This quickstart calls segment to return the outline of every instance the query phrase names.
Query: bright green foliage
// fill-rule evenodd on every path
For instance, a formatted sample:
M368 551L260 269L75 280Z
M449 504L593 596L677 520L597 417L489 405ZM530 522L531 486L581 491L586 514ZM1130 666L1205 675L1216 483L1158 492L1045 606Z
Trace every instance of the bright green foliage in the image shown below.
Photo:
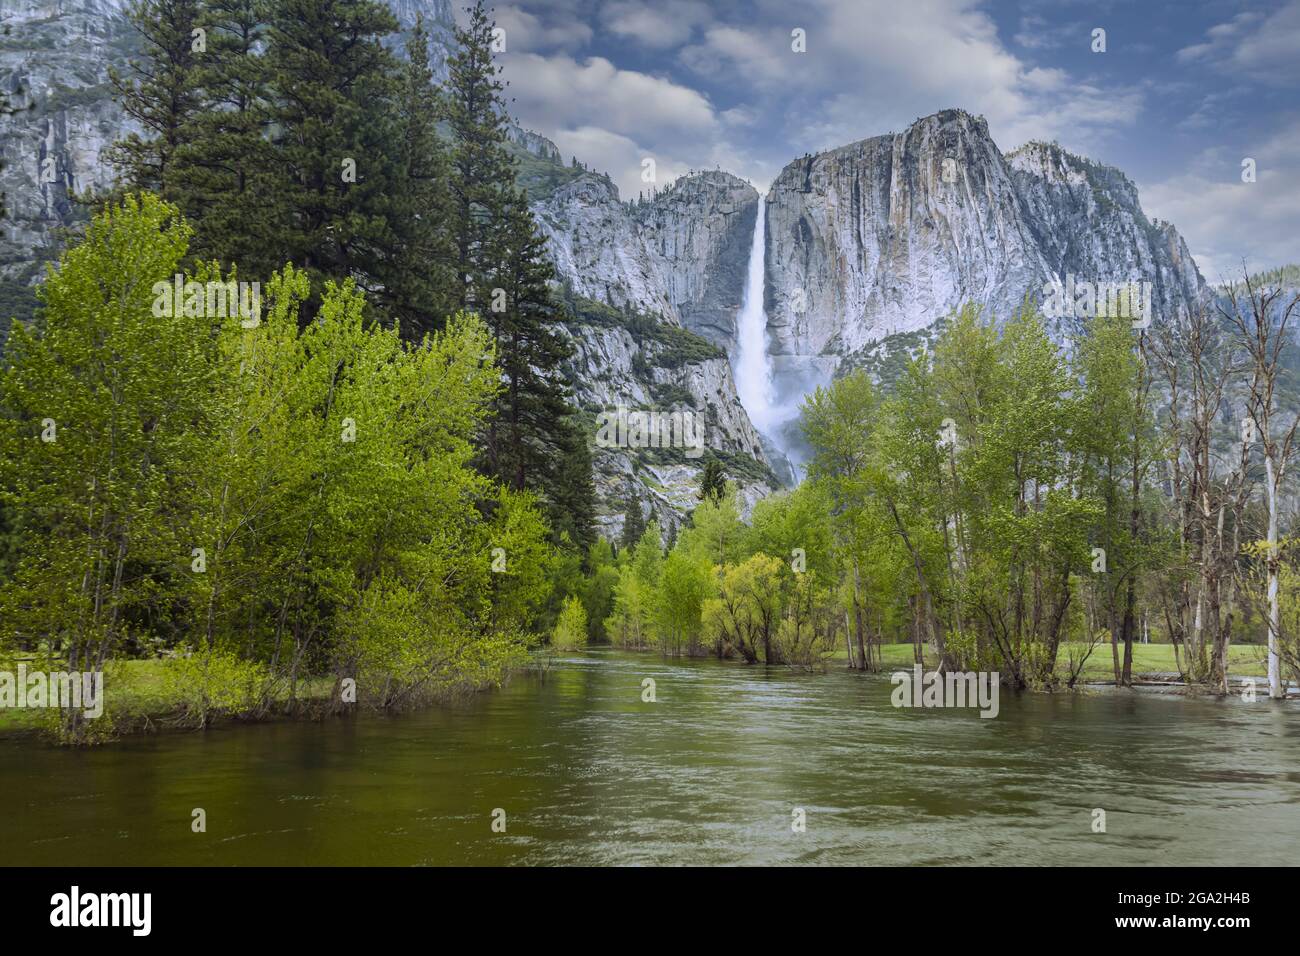
M570 353L544 242L516 181L503 134L508 122L494 60L492 26L481 4L473 11L444 90L435 86L424 23L418 16L402 63L383 45L398 23L379 0L143 0L132 16L147 40L133 80L118 80L123 104L145 129L116 146L129 184L157 189L180 206L195 230L189 250L196 268L237 269L240 280L266 285L285 261L302 271L309 290L301 303L311 312L364 305L366 318L394 327L412 344L443 328L459 310L474 310L489 329L501 388L493 392L474 436L476 468L517 492L527 492L549 521L552 543L583 554L595 538L591 450L573 412L562 366ZM332 280L341 292L349 281L363 297L322 302ZM439 123L450 129L451 144L440 135ZM284 612L282 632L294 615Z
M1081 575L1089 571L1090 541L1105 512L1098 464L1119 459L1132 428L1122 399L1131 387L1123 340L1115 330L1096 330L1081 373L1071 370L1032 309L1024 309L999 329L971 307L952 317L932 356L920 355L909 364L889 401L880 402L865 375L854 374L815 394L805 408L805 432L817 452L809 476L830 495L835 549L843 563L858 666L871 666L870 642L890 633L929 644L949 667L997 669L1015 686L1054 682L1058 651L1079 618L1073 610ZM1095 349L1103 349L1111 357L1097 361ZM1100 422L1090 411L1102 407Z
M255 709L263 700L271 679L268 669L262 663L243 659L234 652L220 648L202 648L196 652L180 654L169 658L163 663L161 694L178 707L184 720L202 728L214 717L230 713L243 713Z
M740 564L724 566L719 576L717 597L708 599L703 608L703 617L707 632L715 635L723 652L739 655L746 663L776 663L778 659L773 654L782 608L780 580L783 566L779 559L758 552Z
M658 586L654 593L653 614L661 648L666 655L678 656L684 651L698 651L701 633L701 616L703 604L713 593L712 567L707 561L692 557L680 549L673 549L664 560Z
M614 605L612 613L605 621L605 629L611 641L622 646L638 648L650 646L657 643L653 620L656 596L663 568L662 538L657 522L651 522L627 557L619 570L619 580L614 592Z
M147 193L94 219L82 243L66 252L39 292L44 309L44 331L38 335L18 326L12 330L0 392L3 498L27 531L19 569L3 597L3 638L50 648L74 670L100 670L110 655L125 646L140 648L148 635L175 630L191 557L187 528L199 506L193 491L219 424L210 398L221 388L217 358L219 323L178 310L155 316L153 284L171 279L185 253L189 233L172 208Z
M826 389L817 389L804 406L803 431L818 453L809 466L810 485L820 489L829 517L829 555L845 569L842 591L851 622L850 663L858 669L874 669L870 640L890 624L898 595L908 593L905 572L912 560L896 530L895 514L902 508L898 473L886 470L882 450L887 440L880 396L866 373L856 371ZM918 474L917 468L906 468L905 475ZM901 446L911 451L914 443L904 441Z
M475 440L500 384L491 335L477 317L457 314L442 331L414 345L366 319L364 298L351 282L326 284L312 322L299 315L312 292L306 273L289 265L271 281L257 322L156 308L154 283L168 287L186 254L188 229L170 206L145 193L99 215L41 289L46 321L41 335L15 328L1 390L4 500L28 529L15 582L5 590L4 640L57 655L72 669L97 669L114 656L172 650L184 656L174 671L195 687L184 705L199 722L222 710L269 707L294 696L300 680L331 673L341 692L336 702L398 706L455 689L494 682L521 652L548 590L549 530L532 496L497 485L474 469ZM344 681L355 681L355 699L342 695ZM197 281L221 277L205 269Z
M741 555L742 539L746 529L740 520L736 497L733 493L716 499L711 496L702 501L691 514L691 526L681 531L676 547L696 557L708 560L712 565L721 565L735 560Z
M589 641L596 642L608 639L605 629L605 621L613 611L615 590L619 581L619 570L616 564L611 543L604 539L599 539L588 548L587 563L588 572L583 580L581 597L587 616Z
M1147 489L1153 466L1161 455L1147 398L1150 380L1128 319L1100 317L1093 319L1074 356L1075 373L1082 382L1085 407L1077 426L1080 449L1080 485L1102 504L1103 512L1093 523L1090 543L1105 555L1105 571L1087 573L1084 605L1088 641L1107 630L1115 642L1127 643L1124 666L1114 676L1125 683L1131 678L1132 644L1136 636L1135 610L1140 587L1146 586L1144 570L1154 565L1169 567L1176 575L1174 543L1151 533L1155 525Z
M554 648L569 650L580 648L587 644L587 616L582 602L577 596L566 599L554 630L551 643Z
M748 531L744 537L744 550L748 553L762 552L780 558L791 573L810 573L828 579L833 575L832 548L829 511L830 499L824 490L816 483L805 483L787 494L775 495L758 502L754 507Z

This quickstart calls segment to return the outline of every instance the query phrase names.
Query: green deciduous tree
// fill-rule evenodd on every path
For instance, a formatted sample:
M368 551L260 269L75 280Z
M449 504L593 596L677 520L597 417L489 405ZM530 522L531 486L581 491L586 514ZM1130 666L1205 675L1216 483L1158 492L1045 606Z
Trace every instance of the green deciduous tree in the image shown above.
M197 507L193 488L218 425L209 398L220 386L216 353L220 323L179 309L155 310L153 285L178 271L190 232L174 208L145 193L94 218L82 243L68 250L39 291L45 325L40 334L15 326L7 350L8 364L1 385L4 498L30 531L17 572L4 597L5 637L34 639L70 670L101 672L110 656L131 644L138 646L148 632L173 628L177 611L173 599L190 573L193 544L185 533ZM75 738L82 730L80 712L67 711L65 731Z
M307 273L290 265L271 279L258 318L208 312L205 283L231 278L208 266L192 275L196 294L172 310L157 290L169 289L187 254L188 229L173 207L145 193L101 213L40 290L47 320L41 332L16 329L0 391L0 439L6 452L0 492L25 529L16 578L4 595L4 640L60 657L71 670L101 670L114 655L168 652L166 687L192 689L175 699L198 724L225 710L264 710L300 700L303 679L334 676L332 703L399 707L459 688L493 683L524 650L548 592L549 530L532 494L503 487L472 468L476 437L500 385L492 335L477 317L458 313L441 331L413 344L367 317L364 296L351 281L326 283L310 322L300 314L314 298ZM84 731L77 712L65 729L74 737Z
M565 601L554 630L551 643L554 648L571 650L585 646L587 639L587 618L584 606L580 598L572 596Z

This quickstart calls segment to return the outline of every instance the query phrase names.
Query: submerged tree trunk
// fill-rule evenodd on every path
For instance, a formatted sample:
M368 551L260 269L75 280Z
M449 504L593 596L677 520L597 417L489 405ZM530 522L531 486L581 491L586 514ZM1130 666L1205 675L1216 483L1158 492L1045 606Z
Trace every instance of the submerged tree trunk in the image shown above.
M1268 514L1267 547L1267 595L1269 608L1268 655L1269 698L1279 699L1284 696L1282 688L1279 656L1280 608L1278 595L1279 577L1278 525L1277 506L1277 491L1272 459L1267 456L1265 460Z

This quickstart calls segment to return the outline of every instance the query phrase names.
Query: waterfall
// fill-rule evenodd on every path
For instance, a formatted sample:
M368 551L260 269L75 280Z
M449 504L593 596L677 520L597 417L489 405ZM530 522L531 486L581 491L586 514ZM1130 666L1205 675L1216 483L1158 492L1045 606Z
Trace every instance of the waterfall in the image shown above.
M735 378L738 395L754 426L761 432L767 434L773 424L773 409L775 401L772 360L768 350L767 320L764 308L765 250L765 201L760 194L737 333L738 348L735 369Z

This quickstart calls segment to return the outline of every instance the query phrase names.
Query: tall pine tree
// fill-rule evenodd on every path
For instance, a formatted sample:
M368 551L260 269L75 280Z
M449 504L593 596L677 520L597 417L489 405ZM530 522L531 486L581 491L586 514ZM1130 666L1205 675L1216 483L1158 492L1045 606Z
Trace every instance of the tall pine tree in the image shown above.
M507 120L501 95L505 85L497 78L500 70L493 60L494 25L480 0L469 12L469 26L456 29L457 52L450 59L450 78L447 97L447 118L453 135L452 162L453 233L456 277L461 307L481 309L491 298L490 268L488 247L494 224L500 218L504 193L513 182L513 167L505 146Z
M113 145L108 154L108 162L118 169L120 191L149 190L171 199L175 197L174 160L185 139L185 130L200 107L196 82L196 48L204 45L199 19L199 0L137 0L128 10L129 20L142 39L141 58L131 60L125 75L110 67L110 81L126 114L143 128L143 136L133 131Z
M279 250L270 247L271 148L268 141L267 62L259 55L264 33L261 17L261 0L203 0L198 22L204 33L204 50L196 51L193 81L198 108L181 129L183 140L174 153L172 182L177 204L197 228L190 252L194 258L238 265L241 276L266 278L283 264Z
M584 547L593 540L594 498L586 437L573 422L569 385L561 370L572 349L556 329L564 315L551 288L556 276L523 191L516 186L514 165L505 145L508 121L501 95L504 88L492 53L496 30L481 1L468 10L468 27L457 30L458 50L451 60L446 114L455 140L452 149L452 203L456 281L462 307L478 310L494 333L504 383L482 442L481 468L514 489L535 491L543 501L555 535L567 530L570 540Z
M555 328L564 316L550 286L556 276L542 236L533 219L523 192L512 187L504 195L487 247L492 268L490 306L482 313L498 342L497 357L504 381L485 440L486 471L514 488L535 490L545 501L553 529L567 528L573 541L584 548L591 543L594 502L587 441L573 421L569 384L562 372L563 362L573 354L569 343Z
M403 334L415 340L442 327L445 318L459 307L453 236L448 147L439 136L437 125L445 110L439 90L435 85L429 59L429 35L419 15L407 42L407 56L395 105L400 186L390 195L391 246L382 265L383 288L379 297L386 311L398 321Z
M369 270L390 242L389 193L397 183L391 103L396 87L397 64L380 40L398 28L389 8L372 0L268 0L265 8L272 138L276 232L269 238L282 258L294 261L314 276L353 277L369 291L378 286Z
M586 433L580 426L577 416L570 415L564 419L555 477L547 493L548 513L556 540L565 534L586 554L597 540L594 518L596 510L591 451Z
M721 503L726 494L726 479L720 462L715 458L710 457L705 463L701 476L701 487L698 497L703 502Z
M626 504L621 544L624 549L630 550L635 548L645 532L647 525L638 500L635 496L629 494Z

